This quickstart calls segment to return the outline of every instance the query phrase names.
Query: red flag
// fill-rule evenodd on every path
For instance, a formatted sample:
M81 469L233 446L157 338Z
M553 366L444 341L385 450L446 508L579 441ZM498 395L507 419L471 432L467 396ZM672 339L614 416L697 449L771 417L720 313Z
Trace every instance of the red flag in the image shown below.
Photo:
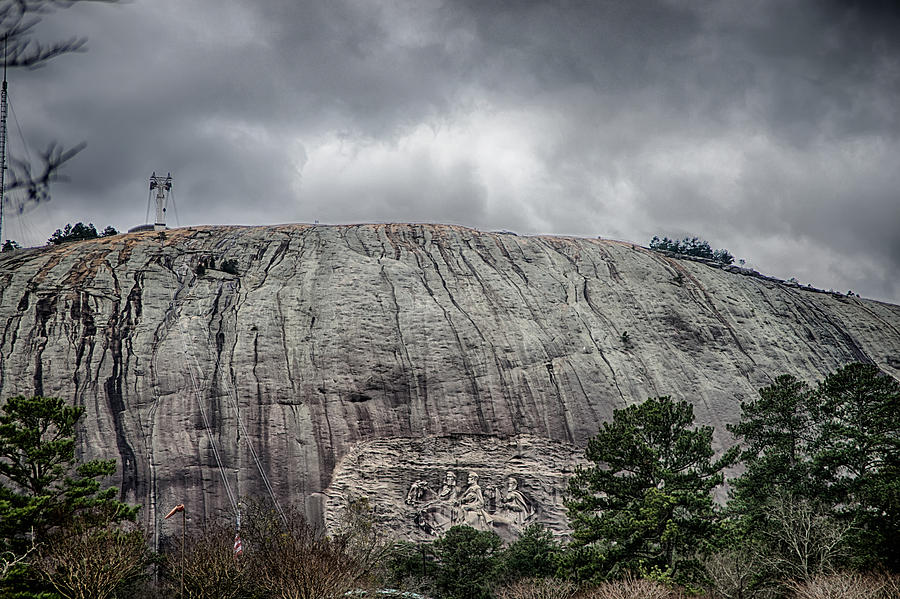
M164 519L167 519L174 515L175 513L184 511L185 507L183 504L178 504L180 505L177 505L166 515Z
M234 541L234 553L235 557L241 556L243 552L242 547L242 543L240 538L239 533L236 533Z

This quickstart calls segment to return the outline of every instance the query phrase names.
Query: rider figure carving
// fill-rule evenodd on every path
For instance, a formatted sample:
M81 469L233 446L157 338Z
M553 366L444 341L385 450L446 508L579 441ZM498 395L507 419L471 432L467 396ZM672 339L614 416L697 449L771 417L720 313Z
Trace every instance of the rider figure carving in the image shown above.
M486 526L491 520L491 518L484 509L485 505L485 500L480 486L478 483L478 475L472 471L468 475L468 486L459 500L459 505L462 512L462 523L478 528Z

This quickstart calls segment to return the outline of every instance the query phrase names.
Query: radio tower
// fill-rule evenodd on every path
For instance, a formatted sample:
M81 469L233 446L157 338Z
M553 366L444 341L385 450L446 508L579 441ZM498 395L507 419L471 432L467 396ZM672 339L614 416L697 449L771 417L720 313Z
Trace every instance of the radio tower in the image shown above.
M0 246L3 242L3 213L5 201L5 183L6 161L7 129L8 104L7 91L7 64L6 49L7 39L4 37L4 50L3 73L2 90L0 90Z
M157 189L156 198L156 219L153 228L154 231L163 231L166 229L165 220L165 215L168 199L172 186L172 178L170 173L164 178L153 173L150 179L150 191Z

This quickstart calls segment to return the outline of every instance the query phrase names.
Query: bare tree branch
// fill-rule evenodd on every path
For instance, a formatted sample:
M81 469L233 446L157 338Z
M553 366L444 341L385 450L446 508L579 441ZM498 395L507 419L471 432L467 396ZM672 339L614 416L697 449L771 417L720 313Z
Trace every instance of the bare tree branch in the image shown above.
M6 551L0 552L0 581L4 580L13 568L20 564L25 565L29 564L26 560L31 553L36 549L33 538L31 547L22 554L18 555L11 551Z
M38 68L54 57L73 52L83 51L87 40L82 37L73 37L67 40L46 44L39 43L31 38L34 28L40 21L42 16L59 9L65 9L83 2L94 2L113 3L119 0L6 0L0 3L0 35L6 42L6 65L11 68L23 67Z
M57 56L86 50L86 38L74 36L68 39L51 43L38 42L34 38L35 29L44 16L61 9L66 9L81 3L115 3L119 0L0 0L0 41L5 65L10 68L38 68ZM28 161L10 158L11 170L11 179L5 187L4 192L14 192L8 197L3 197L4 209L19 214L35 204L50 199L50 182L62 180L58 173L61 166L84 148L83 143L71 148L65 148L53 142L41 155L39 165L32 166Z
M15 158L10 158L10 180L6 186L6 192L12 192L22 189L22 193L11 196L9 202L12 208L18 213L22 213L29 205L48 200L50 184L54 182L67 180L59 172L60 167L80 152L87 146L83 142L71 148L64 148L56 143L51 143L40 155L40 172L36 174L32 172L32 165L27 161Z
M150 560L146 534L143 530L125 525L109 524L105 526L62 531L48 539L42 548L36 564L41 573L63 597L74 599L106 599L129 583L146 575Z

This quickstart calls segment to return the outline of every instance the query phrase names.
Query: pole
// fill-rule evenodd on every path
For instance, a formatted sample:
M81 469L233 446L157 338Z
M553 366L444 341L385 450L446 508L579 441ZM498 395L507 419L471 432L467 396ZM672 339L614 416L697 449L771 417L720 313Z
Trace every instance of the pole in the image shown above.
M184 582L185 560L185 548L186 526L186 513L184 504L179 504L172 509L163 519L168 519L178 512L182 512L182 532L181 555L181 597L184 598Z
M423 580L427 577L426 568L426 557L424 544L420 544L420 546L422 558L422 574Z
M4 37L4 53L3 72L2 91L0 91L0 245L4 242L2 235L3 227L3 212L5 200L5 182L6 160L7 130L7 116L8 106L7 83L6 73L7 71L7 53L8 35Z

